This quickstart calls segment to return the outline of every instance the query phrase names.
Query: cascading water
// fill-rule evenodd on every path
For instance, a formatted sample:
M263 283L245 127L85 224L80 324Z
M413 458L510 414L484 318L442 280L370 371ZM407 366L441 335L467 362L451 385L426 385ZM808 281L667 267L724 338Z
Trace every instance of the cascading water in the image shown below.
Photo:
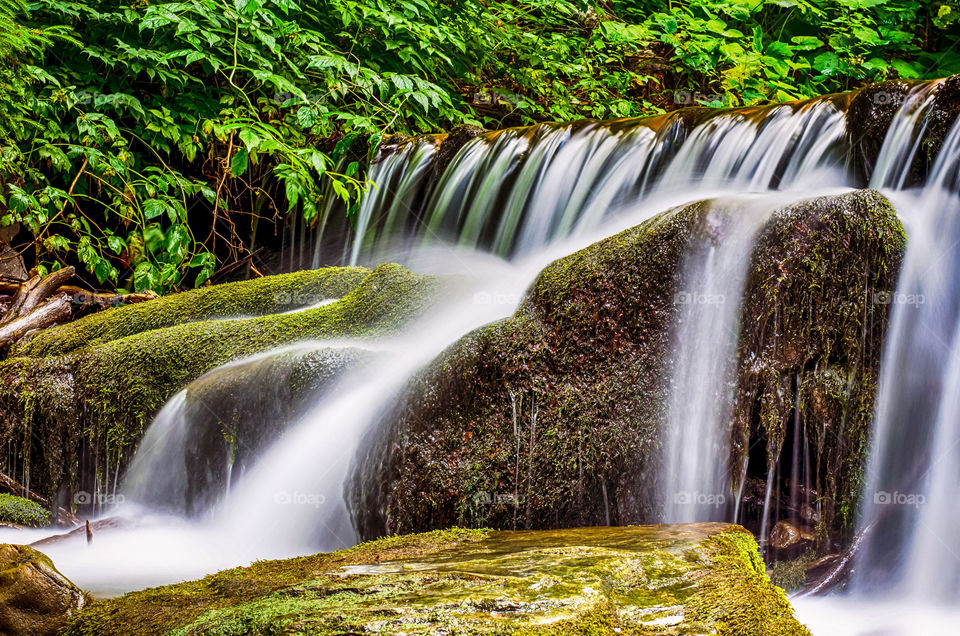
M89 589L111 592L190 577L252 560L335 548L357 541L343 491L359 441L413 374L453 341L472 329L511 313L527 285L548 261L679 203L715 197L716 236L691 251L683 265L688 298L723 297L723 303L690 302L681 309L665 443L667 520L676 521L732 517L730 502L672 506L684 497L730 493L730 470L724 453L731 370L736 361L739 306L754 236L772 211L790 201L840 186L861 186L850 170L851 146L841 100L823 99L744 112L698 115L694 125L676 113L649 120L538 126L484 134L466 143L440 172L436 138L410 140L372 166L369 175L377 184L360 204L341 262L364 263L381 259L382 248L446 274L453 261L470 264L478 249L514 258L514 265L487 260L474 271L475 288L509 303L476 303L471 291L451 297L434 315L395 339L348 344L371 353L368 363L341 371L334 386L273 430L268 441L240 459L234 439L219 439L198 486L182 464L200 417L188 407L200 388L254 366L269 368L277 352L226 366L172 398L145 436L122 492L131 500L116 512L141 519L133 532L106 533L80 549L67 540L46 549L62 570ZM919 458L951 453L958 405L945 397L930 407L925 395L955 396L960 372L950 364L960 353L944 350L922 332L931 327L949 347L960 346L955 316L929 304L916 308L897 304L878 411L892 429L874 449L870 477L889 476L895 489L918 463L887 466L882 444L914 450ZM921 196L897 195L911 230L911 247L899 293L956 296L953 252L937 261L934 246L949 247L957 215L945 191L956 188L957 131L953 133L929 185ZM891 127L872 183L898 189L915 157L931 93L928 86L915 92ZM874 534L879 544L864 551L879 568L890 562L883 551L894 544L904 560L896 560L897 579L910 586L919 566L945 558L931 544L914 541L917 531ZM923 482L928 497L959 486L950 472L960 461L951 456ZM903 424L892 413L910 414L923 401L930 429L903 444ZM898 380L894 368L917 358L918 371L898 381L920 397L895 405ZM957 527L951 510L929 508L919 518L932 528ZM344 344L325 342L304 345L311 355ZM212 495L189 499L183 494L195 487ZM948 572L937 588L949 589L957 580ZM313 263L322 262L318 239ZM777 197L742 196L774 191ZM908 512L897 527L911 524Z
M732 501L730 489L730 468L725 458L730 447L729 425L735 355L739 332L741 299L754 237L773 211L769 197L747 200L741 197L734 201L713 201L707 217L708 229L702 243L691 246L683 267L683 288L676 293L675 302L681 306L679 322L674 339L676 344L668 416L664 424L665 454L661 488L664 507L661 518L664 523L729 520Z
M510 129L474 138L457 153L432 191L421 215L423 220L412 232L421 246L443 239L466 248L490 249L503 257L530 254L563 237L589 235L621 212L651 200L681 202L719 192L749 192L796 188L801 182L816 182L819 188L847 183L844 174L848 156L844 112L828 99L758 110L749 116L720 114L707 118L690 131L678 116L617 122ZM409 172L422 174L433 155L434 139L406 144L397 160L386 159L376 166L376 175L393 175L406 160ZM377 197L411 202L411 190L422 191L423 182L412 178L407 183L378 189ZM370 243L369 236L385 234L370 220L373 212L362 212L353 246ZM350 262L379 261L385 253L353 250ZM418 144L427 148L422 152L409 147Z
M917 155L932 100L931 85L922 85L910 93L892 123L870 184L884 189L906 224L909 241L896 292L873 300L894 306L882 363L873 434L863 493L858 533L862 535L847 598L801 601L796 604L799 612L817 634L955 634L960 614L960 511L955 502L960 485L960 249L960 119L954 122L921 189L902 191Z
M946 140L924 190L896 197L898 207L906 212L911 236L898 292L890 300L896 303L879 393L875 437L864 496L863 527L868 528L857 570L856 588L863 589L895 585L897 592L927 599L957 600L960 580L960 513L954 503L960 484L957 476L960 409L960 332L960 250L960 183L956 180L960 162L960 124L956 124Z

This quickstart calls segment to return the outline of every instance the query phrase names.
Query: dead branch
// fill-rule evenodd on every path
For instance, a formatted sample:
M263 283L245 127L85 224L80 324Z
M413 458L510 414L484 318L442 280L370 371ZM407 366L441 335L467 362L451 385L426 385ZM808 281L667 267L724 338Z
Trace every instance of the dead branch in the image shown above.
M61 296L35 309L30 313L6 323L0 329L0 347L16 341L31 331L46 328L56 323L67 320L71 314L71 302L65 297Z

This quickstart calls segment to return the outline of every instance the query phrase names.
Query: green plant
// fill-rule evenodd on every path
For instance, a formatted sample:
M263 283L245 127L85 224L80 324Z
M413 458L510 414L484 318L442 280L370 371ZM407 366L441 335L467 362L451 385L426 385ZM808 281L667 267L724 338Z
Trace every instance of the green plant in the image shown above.
M464 122L494 127L548 120L628 117L655 113L687 103L739 105L806 97L891 77L932 77L960 71L960 53L947 46L960 35L960 14L950 2L909 0L616 0L603 6L591 0L303 0L177 0L173 1L65 0L1 0L0 5L0 225L21 227L18 246L42 272L73 263L99 287L164 291L203 284L219 269L229 270L262 247L277 248L279 226L299 220L302 228L322 222L332 200L343 200L350 216L367 186L363 169L386 134L438 132Z
M12 523L32 527L40 527L49 524L49 514L42 506L30 500L9 494L4 493L0 495L0 522Z
M949 45L958 37L959 10L952 2L923 0L651 0L637 1L615 0L613 10L642 26L636 32L638 38L654 38L670 47L682 85L695 88L709 97L705 101L729 106L796 99L852 88L866 82L898 77L909 79L940 77L960 71L960 52Z

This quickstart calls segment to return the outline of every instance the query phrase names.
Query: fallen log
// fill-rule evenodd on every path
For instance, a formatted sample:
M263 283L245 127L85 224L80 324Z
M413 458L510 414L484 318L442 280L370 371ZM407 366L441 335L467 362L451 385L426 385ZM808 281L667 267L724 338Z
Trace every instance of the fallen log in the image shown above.
M47 498L27 488L15 480L4 473L0 472L0 490L4 490L16 496L31 500L49 510L51 509L51 503ZM56 523L72 526L79 525L81 522L79 518L68 510L58 506L56 513L57 515Z
M16 318L0 327L0 347L18 340L29 332L46 328L56 323L67 320L71 314L71 303L67 298L60 296L35 309L29 314Z
M26 281L20 284L12 302L5 316L0 320L0 324L6 324L30 313L58 288L75 275L75 270L71 265L42 277L36 274Z
M856 535L847 550L838 557L827 573L811 583L795 596L799 598L824 594L843 582L849 575L855 559L864 538L872 528L874 524L870 524Z
M68 532L50 536L31 543L30 547L41 548L53 544L59 543L72 538L77 539L81 536L85 536L88 544L93 540L94 531L98 532L121 529L126 529L136 526L135 522L129 518L121 517L109 517L91 522L89 520Z
M153 291L148 291L125 294L94 292L72 285L63 285L54 290L53 295L67 295L76 307L88 307L92 306L107 307L148 301L160 297ZM0 281L0 295L15 295L21 285L16 283L5 281Z

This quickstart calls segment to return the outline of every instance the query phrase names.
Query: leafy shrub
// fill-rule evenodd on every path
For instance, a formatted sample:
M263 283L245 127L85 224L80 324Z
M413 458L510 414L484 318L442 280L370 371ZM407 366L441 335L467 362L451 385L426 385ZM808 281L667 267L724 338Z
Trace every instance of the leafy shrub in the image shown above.
M30 500L9 494L3 493L0 496L0 522L13 523L33 527L41 527L49 524L49 516L47 511L40 505Z
M20 225L22 247L42 271L74 264L101 287L161 291L203 284L220 267L231 267L277 237L277 229L286 219L301 220L301 228L324 222L331 201L344 200L350 215L366 186L362 169L386 134L437 132L465 122L494 127L539 121L638 116L697 101L717 105L739 105L804 97L890 77L932 77L960 71L960 54L947 46L960 35L960 13L954 3L907 0L619 0L601 4L588 0L235 0L33 0L0 0L0 225Z

